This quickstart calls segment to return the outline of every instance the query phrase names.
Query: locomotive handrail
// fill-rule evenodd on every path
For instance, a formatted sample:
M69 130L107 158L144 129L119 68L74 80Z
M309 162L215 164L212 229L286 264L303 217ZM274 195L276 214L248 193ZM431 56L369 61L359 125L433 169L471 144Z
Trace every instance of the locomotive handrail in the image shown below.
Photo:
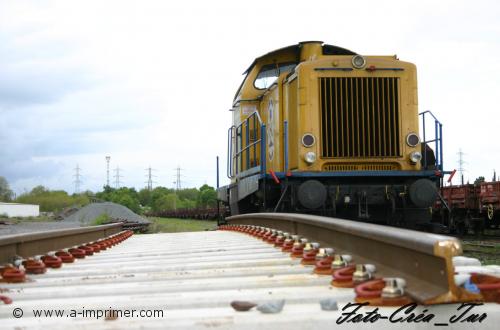
M283 125L284 130L283 134L284 144L284 172L287 173L288 171L288 155L289 151L288 140L288 121L286 120L284 120Z
M442 128L442 124L430 110L427 110L420 113L419 115L422 116L423 141L422 142L425 146L429 143L434 142L435 146L435 165L437 169L443 172L443 149ZM426 124L425 115L428 114L434 119L434 139L426 140ZM430 164L427 164L427 153L424 148L423 157L425 168Z
M241 150L240 151L235 154L238 155L239 155L245 151L249 148L261 142L260 138L259 140L253 142L249 144Z
M229 178L234 178L239 172L239 164L242 154L246 152L246 160L245 169L241 171L249 170L251 165L250 159L250 155L253 147L253 159L257 161L257 144L261 146L260 164L258 164L254 167L262 167L265 163L265 159L263 159L262 151L265 146L264 144L265 138L265 127L258 111L254 111L237 126L231 126L228 131L228 157L227 174ZM240 146L235 145L236 152L233 152L233 144L237 144L239 142L233 140L242 135L245 134L245 139L240 138ZM253 119L253 139L250 138L250 123ZM260 130L260 138L256 139L258 130ZM232 134L236 129L236 135ZM243 140L245 141L245 145L243 147Z
M233 177L232 172L233 167L232 158L233 158L232 153L232 137L233 139L232 132L235 127L234 125L228 128L228 133L227 162L227 176L228 178L232 178Z
M437 121L439 122L439 121L435 116L430 110L428 110L421 112L420 115L424 115L428 113Z
M261 164L260 165L262 174L266 174L266 126L267 125L263 124L261 126L261 151L260 160Z
M321 244L321 246L334 248L337 253L351 255L355 263L371 263L377 267L375 277L400 277L406 281L406 292L419 303L428 304L455 302L461 300L469 300L477 298L456 286L454 279L454 269L451 257L461 254L462 250L460 242L456 238L391 227L334 218L299 214L267 213L236 215L226 219L231 224L239 224L263 226L299 235L304 236Z
M258 111L254 111L253 113L249 115L246 119L250 118L250 117L255 115L257 118L259 122L259 124L262 124L262 120Z

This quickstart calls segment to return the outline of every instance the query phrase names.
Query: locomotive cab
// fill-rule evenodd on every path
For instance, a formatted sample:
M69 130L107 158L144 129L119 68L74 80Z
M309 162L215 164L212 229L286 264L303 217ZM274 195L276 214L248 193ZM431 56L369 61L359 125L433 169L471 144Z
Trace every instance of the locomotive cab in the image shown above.
M344 48L312 41L279 49L256 59L245 72L245 78L234 98L232 109L233 123L228 132L228 163L227 174L231 181L230 185L219 189L219 199L228 204L232 214L263 211L304 212L377 222L406 223L412 226L430 221L430 209L437 196L435 171L421 165L423 146L419 134L416 68L413 64L398 60L396 56L362 56Z

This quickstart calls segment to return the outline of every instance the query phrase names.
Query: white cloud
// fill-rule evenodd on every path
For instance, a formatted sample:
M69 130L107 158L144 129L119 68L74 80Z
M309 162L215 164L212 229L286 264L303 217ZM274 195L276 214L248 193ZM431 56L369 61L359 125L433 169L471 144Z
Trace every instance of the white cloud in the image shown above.
M77 163L84 169L83 189L99 189L105 181L105 155L111 155L113 165L124 169L123 184L144 187L146 168L150 165L157 170L157 184L172 186L175 166L184 168L185 182L190 185L215 184L215 155L221 156L221 177L225 172L226 130L230 122L229 108L242 73L254 58L272 50L304 40L323 40L363 54L398 54L401 59L416 63L418 68L420 110L431 109L445 124L445 165L456 168L457 152L460 147L466 151L470 180L480 175L487 176L500 160L500 150L493 142L498 114L494 107L499 86L500 64L494 60L500 49L499 5L493 1L482 1L471 4L465 1L380 1L357 1L353 3L317 2L313 5L298 1L209 2L199 1L6 1L0 3L0 173L4 174L18 192L37 184L72 191L73 169Z

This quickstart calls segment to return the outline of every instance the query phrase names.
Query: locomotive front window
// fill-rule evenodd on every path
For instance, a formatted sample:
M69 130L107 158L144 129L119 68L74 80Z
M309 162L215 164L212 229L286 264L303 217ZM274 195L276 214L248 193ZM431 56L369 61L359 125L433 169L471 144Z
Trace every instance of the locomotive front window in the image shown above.
M258 89L266 89L274 83L281 73L286 72L292 71L295 67L297 63L281 63L279 64L272 64L264 65L261 69L256 78L254 82L254 86Z

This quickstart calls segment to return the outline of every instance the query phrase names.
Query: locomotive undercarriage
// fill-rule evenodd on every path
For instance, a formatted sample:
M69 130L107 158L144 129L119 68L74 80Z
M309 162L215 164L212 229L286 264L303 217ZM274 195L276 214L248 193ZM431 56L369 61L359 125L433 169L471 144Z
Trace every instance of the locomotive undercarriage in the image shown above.
M427 229L431 224L432 215L430 207L437 196L428 193L422 198L422 191L437 191L433 182L427 179L404 179L393 177L382 181L380 177L341 178L326 178L302 179L287 177L278 183L272 179L260 180L258 190L231 207L232 214L238 214L254 212L285 212L314 214L375 223L380 223L409 228Z

